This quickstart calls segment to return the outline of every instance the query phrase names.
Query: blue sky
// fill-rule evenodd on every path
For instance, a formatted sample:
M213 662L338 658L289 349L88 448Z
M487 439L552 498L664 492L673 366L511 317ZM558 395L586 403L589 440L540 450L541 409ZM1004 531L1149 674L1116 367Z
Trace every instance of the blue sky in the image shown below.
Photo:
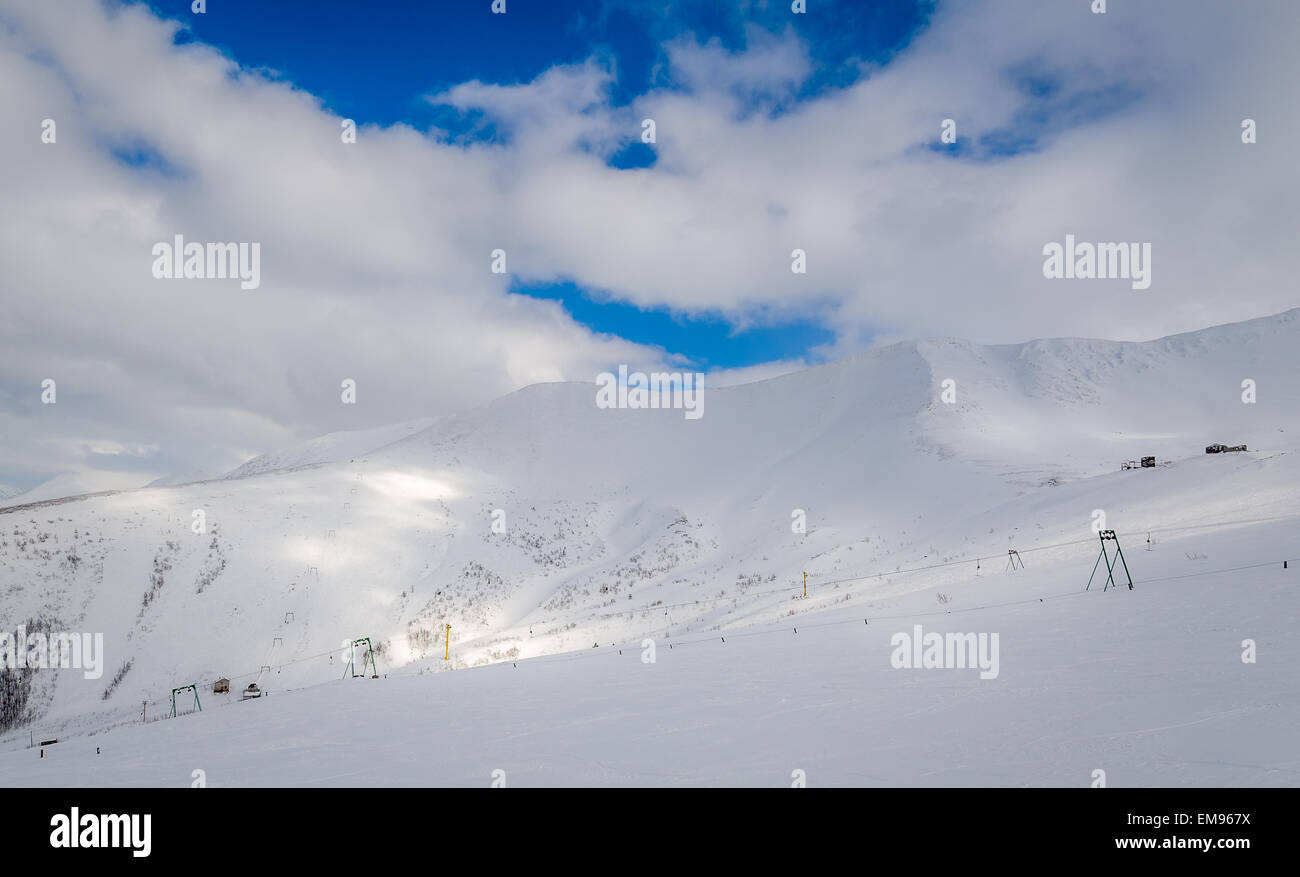
M703 43L715 38L731 52L745 49L747 23L777 33L789 27L807 41L818 68L803 96L857 81L855 59L878 63L888 60L924 26L933 7L931 0L815 0L818 15L791 15L788 3L743 4L718 0L669 0L660 3L599 0L509 0L507 15L491 15L488 0L431 3L426 0L380 0L370 3L329 0L304 5L253 0L211 0L207 15L192 14L190 0L152 0L147 4L166 17L187 22L189 31L177 41L196 39L216 47L245 65L269 67L321 98L330 109L361 122L405 122L420 128L447 123L445 115L422 98L471 79L494 83L527 82L555 65L578 63L594 55L609 55L619 70L612 102L623 105L655 85L664 42L688 34Z
M792 100L808 101L859 80L863 63L885 64L923 28L933 10L932 0L874 0L870 3L817 1L817 15L792 15L788 3L743 4L701 0L662 3L534 0L508 0L506 15L491 15L488 0L455 3L403 2L356 3L333 0L305 6L247 0L212 0L206 14L192 14L190 0L154 0L148 4L163 16L189 23L176 42L196 40L212 45L246 66L268 68L322 100L326 108L361 125L405 123L423 131L444 131L449 141L473 143L507 136L481 114L433 104L426 97L467 81L501 84L526 83L553 67L594 57L611 60L617 75L609 101L618 107L653 89L678 87L665 74L663 43L683 37L741 52L747 47L747 27L757 26L776 35L792 30L806 42L814 70ZM832 343L836 335L816 306L777 315L749 315L745 327L735 327L724 313L641 309L558 277L548 282L515 284L512 292L560 302L575 320L593 330L664 349L698 368L735 368L783 360L819 361L817 350ZM655 148L634 141L607 159L610 166L629 169L654 165ZM789 110L787 105L764 106L771 114ZM125 158L146 164L152 157L136 154Z

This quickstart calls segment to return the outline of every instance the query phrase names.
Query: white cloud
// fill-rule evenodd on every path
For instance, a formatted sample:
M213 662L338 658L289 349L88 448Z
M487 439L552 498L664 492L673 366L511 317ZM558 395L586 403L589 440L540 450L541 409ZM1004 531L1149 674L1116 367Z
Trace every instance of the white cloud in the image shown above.
M680 37L665 45L668 77L679 81L695 94L714 93L728 95L743 104L746 98L788 98L812 74L813 66L805 47L789 28L779 37L753 24L745 26L746 46L743 51L732 52L725 49L716 37L701 44L691 34Z
M533 281L565 276L638 305L724 312L738 324L811 308L833 316L837 353L856 350L873 336L956 335L992 342L1055 334L1142 338L1283 310L1298 303L1292 266L1298 183L1287 145L1294 140L1297 18L1290 5L1142 2L1093 17L1083 4L1008 2L943 5L912 46L853 86L766 114L813 72L808 51L794 35L751 32L746 53L680 39L668 46L669 80L687 87L654 91L619 109L606 101L613 67L604 59L553 69L524 85L461 84L432 99L488 113L510 132L505 144L453 145L403 126L362 128L357 145L341 144L338 119L293 85L244 69L201 44L173 45L174 28L137 5L119 9L90 0L49 5L0 0L1 185L11 208L0 214L0 346L0 476L9 481L108 465L104 454L87 455L83 439L159 449L140 481L173 470L222 470L290 439L462 409L533 381L590 380L612 362L656 364L657 352L587 331L550 303L507 295L507 279L489 272L489 252L504 247L513 274ZM1041 246L1070 232L1089 240L1151 240L1155 283L1140 294L1124 283L1044 281ZM262 242L262 288L249 293L222 281L156 281L150 275L151 245L180 233L190 240ZM1041 151L998 161L955 160L927 149L948 116L966 139L1002 132L1037 137ZM614 171L603 159L638 136L643 116L656 119L659 161L652 169ZM113 159L113 148L154 151L174 173L135 169ZM1057 88L1036 101L1022 87L1030 74ZM59 380L59 403L40 405L41 379ZM1243 117L1258 119L1260 143L1240 144ZM809 274L791 275L790 250L807 249ZM359 404L340 404L339 381L356 379ZM40 144L39 122L57 120L58 145ZM1120 108L1079 124L1099 102Z

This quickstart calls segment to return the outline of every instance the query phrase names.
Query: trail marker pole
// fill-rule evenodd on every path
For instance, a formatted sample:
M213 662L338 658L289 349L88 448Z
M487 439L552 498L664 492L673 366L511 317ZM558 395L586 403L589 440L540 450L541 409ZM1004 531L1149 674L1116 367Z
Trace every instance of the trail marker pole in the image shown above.
M1115 580L1114 574L1117 568L1122 566L1129 590L1134 590L1133 582L1114 530L1102 530L1098 533L1101 544L1101 550L1085 590L1089 590L1101 561L1105 559L1107 564L1108 574L1107 582L1103 589L1103 593L1112 585L1118 586L1119 582ZM1117 552L1113 561L1107 551L1107 541L1113 541Z
M806 586L807 582L807 573L803 571L803 598L807 598L807 588Z
M451 627L448 623L445 627L446 627L446 642L444 660L449 660L449 635Z

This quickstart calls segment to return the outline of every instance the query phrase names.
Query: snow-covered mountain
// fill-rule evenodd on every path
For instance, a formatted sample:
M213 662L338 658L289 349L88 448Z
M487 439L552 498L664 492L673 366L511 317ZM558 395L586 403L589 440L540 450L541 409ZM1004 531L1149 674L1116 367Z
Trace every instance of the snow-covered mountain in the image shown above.
M430 426L436 419L424 418L378 428L331 433L280 451L257 456L228 473L226 477L241 477L274 471L341 461L364 455L374 450L405 438Z
M1015 548L1037 565L1069 561L1071 586L1095 556L1097 512L1127 539L1179 540L1223 524L1300 515L1300 386L1300 310L1139 344L1064 338L990 347L949 339L902 343L759 383L705 391L704 416L688 420L681 411L597 408L594 384L534 385L464 414L333 436L249 462L224 479L96 496L55 505L0 509L0 615L10 627L103 632L107 662L98 680L71 673L33 677L10 724L24 718L66 731L132 720L146 700L159 709L174 687L195 682L208 698L218 677L282 690L337 679L344 673L342 643L369 636L383 672L461 668L627 643L767 627L787 618L913 605L919 592L973 593ZM1151 454L1162 462L1154 469L1121 472L1121 462ZM1161 570L1192 568L1191 549L1163 559ZM1205 455L1214 442L1249 445L1248 453Z
M90 494L130 489L140 486L139 481L133 476L110 472L100 472L87 470L59 474L26 491L14 490L7 496L0 496L0 507L9 507L78 497Z
M208 480L213 480L216 476L204 469L197 469L158 477L144 486L149 488L174 486Z

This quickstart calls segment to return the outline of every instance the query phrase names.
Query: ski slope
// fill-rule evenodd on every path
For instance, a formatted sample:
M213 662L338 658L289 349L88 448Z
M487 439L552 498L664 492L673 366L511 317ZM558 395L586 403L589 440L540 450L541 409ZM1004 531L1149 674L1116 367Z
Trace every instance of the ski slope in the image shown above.
M209 786L550 786L783 786L801 771L808 786L1090 786L1101 769L1109 786L1295 786L1300 773L1293 735L1300 702L1294 675L1297 571L1277 565L1229 575L1198 575L1206 564L1232 563L1283 543L1299 555L1293 522L1244 528L1223 536L1205 562L1178 561L1202 537L1172 540L1130 553L1137 589L1083 592L1074 564L1006 576L996 572L952 590L951 614L935 602L933 590L731 633L658 639L654 663L643 663L641 643L445 673L397 672L384 678L335 681L239 704L205 696L205 710L182 718L73 738L45 749L0 752L0 773L8 785L187 786L199 769ZM972 670L896 670L890 666L891 636L918 623L933 631L997 631L1000 635L999 676L985 681ZM1140 572L1157 565L1184 569L1189 578L1146 584ZM1248 636L1260 643L1259 663L1242 664L1240 642Z
M8 784L189 784L191 769L207 770L210 785L489 784L499 768L509 784L786 785L803 769L810 785L1087 785L1098 768L1116 785L1295 785L1296 665L1296 523L1300 518L1300 392L1295 388L1300 310L1141 344L1063 338L990 348L950 339L904 343L755 384L706 391L704 417L687 421L680 410L598 410L592 384L537 384L468 413L326 438L250 462L225 479L0 508L0 617L105 633L103 677L62 670L33 676L23 724L0 736L0 780ZM992 680L966 670L893 669L890 638L914 625L1000 635L1002 671ZM1082 591L1098 552L1097 513L1120 535L1137 589ZM345 679L343 643L362 636L378 644L381 679ZM204 712L141 725L168 710L171 688L197 683ZM1246 454L1204 455L1211 441L1250 445ZM1162 466L1120 472L1121 461L1154 454ZM25 748L31 736L61 738L42 758ZM255 679L269 697L238 703L238 691ZM1008 548L1018 550L1026 568L1007 573ZM1242 663L1243 639L1257 643L1257 662ZM231 678L233 695L212 695L216 678ZM1258 401L1242 403L1244 379L1256 382ZM942 402L943 380L956 381L956 402ZM644 640L655 642L655 663L641 662Z

